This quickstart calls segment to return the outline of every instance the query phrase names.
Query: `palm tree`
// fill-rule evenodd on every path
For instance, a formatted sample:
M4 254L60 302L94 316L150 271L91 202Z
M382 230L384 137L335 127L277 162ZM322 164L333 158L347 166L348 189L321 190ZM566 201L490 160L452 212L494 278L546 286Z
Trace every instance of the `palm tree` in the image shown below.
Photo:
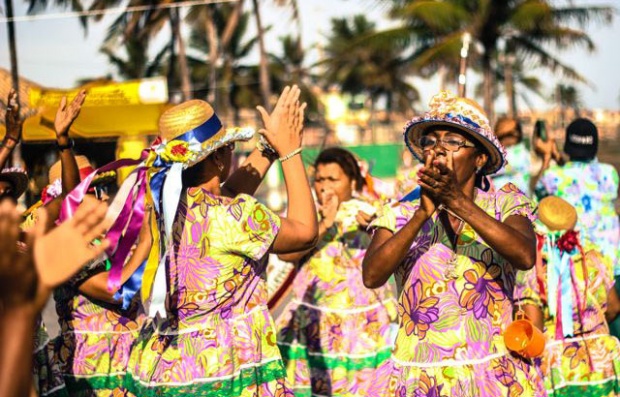
M213 63L205 60L211 52L213 41L208 38L207 30L212 29L195 14L190 14L192 22L189 41L189 48L198 54L187 58L192 66L192 75L201 93L201 88L215 99L215 105L220 116L226 117L229 109L233 108L236 121L238 121L238 113L241 107L252 107L261 104L260 95L258 88L258 68L252 65L248 66L241 63L251 52L255 48L258 38L247 38L247 30L251 16L249 12L243 12L238 18L237 27L227 39L227 47L221 47L219 62ZM216 37L224 37L228 24L230 13L236 11L230 7L212 8L213 26ZM213 84L210 78L204 76L218 76L217 82ZM217 95L212 93L216 91Z
M453 69L458 63L461 35L468 31L481 50L478 54L472 50L472 61L478 63L483 74L484 88L484 106L491 119L493 115L493 65L500 41L505 40L515 54L528 59L530 68L540 66L561 72L565 77L580 81L585 80L576 70L560 61L549 49L565 49L580 45L592 51L595 46L585 31L569 27L572 22L582 28L588 23L594 21L610 23L614 11L612 7L581 6L556 6L549 0L509 0L501 1L475 0L383 0L391 5L391 17L402 20L401 26L383 32L383 37L404 42L411 47L410 58L423 73L435 73L440 65Z
M327 68L324 75L324 80L327 85L336 84L340 86L342 91L353 95L361 93L367 94L371 101L371 113L377 100L381 95L386 98L388 112L393 110L406 111L410 110L412 104L419 100L419 92L407 80L407 76L412 72L408 63L401 55L403 47L399 42L381 41L376 39L376 27L363 15L356 15L349 20L344 18L332 19L332 27L325 50L325 59L320 63Z
M580 116L580 108L582 105L581 94L577 88L573 85L557 84L555 90L553 97L559 108L560 112L560 127L564 129L566 118L566 109L570 108L573 110L575 118Z

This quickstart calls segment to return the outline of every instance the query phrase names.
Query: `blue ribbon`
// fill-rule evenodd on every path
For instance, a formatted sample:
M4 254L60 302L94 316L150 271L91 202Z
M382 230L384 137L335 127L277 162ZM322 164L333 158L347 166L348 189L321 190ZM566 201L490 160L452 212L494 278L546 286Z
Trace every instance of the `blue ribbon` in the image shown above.
M561 319L563 335L566 336L574 336L573 311L574 310L573 303L573 299L571 279L570 262L571 254L564 252L561 257L560 266L561 292L562 317Z
M404 196L400 201L401 202L409 202L420 198L421 196L421 187L418 186L413 190Z
M456 114L448 113L447 112L446 117L452 118L456 118L476 128L480 128L480 125L476 123L472 120L471 119L460 114Z
M122 299L122 309L127 310L130 306L130 304L134 297L141 287L142 281L142 277L146 264L146 259L131 276L121 287L115 294L113 298L118 301Z

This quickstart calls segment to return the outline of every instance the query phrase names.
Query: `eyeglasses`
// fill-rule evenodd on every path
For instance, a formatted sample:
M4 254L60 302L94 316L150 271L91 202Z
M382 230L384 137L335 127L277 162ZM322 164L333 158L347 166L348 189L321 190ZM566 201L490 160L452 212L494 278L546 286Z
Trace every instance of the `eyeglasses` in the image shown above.
M442 147L452 152L456 152L462 147L469 147L474 148L477 146L472 143L465 140L461 140L457 138L453 138L449 137L445 139L441 139L431 136L426 135L419 138L417 145L424 150L430 150L436 147L437 144L440 143Z

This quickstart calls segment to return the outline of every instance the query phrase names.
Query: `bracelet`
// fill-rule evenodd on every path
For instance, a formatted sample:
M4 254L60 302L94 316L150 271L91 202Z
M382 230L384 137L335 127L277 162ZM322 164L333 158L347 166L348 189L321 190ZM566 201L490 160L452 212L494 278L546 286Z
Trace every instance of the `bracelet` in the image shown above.
M283 162L290 159L291 158L302 152L302 148L300 147L290 153L284 156L279 158L280 162Z
M10 150L14 149L16 147L17 143L17 141L13 138L5 137L5 138L0 144L0 146L5 147ZM13 140L14 143L11 145L7 144L9 140Z
M68 141L69 142L65 145L60 145L57 140L56 145L56 146L59 151L63 151L68 149L72 149L74 146L74 140L69 138Z
M256 148L264 155L272 159L277 158L278 156L276 151L269 143L264 137L265 136L261 135L260 136L256 144Z

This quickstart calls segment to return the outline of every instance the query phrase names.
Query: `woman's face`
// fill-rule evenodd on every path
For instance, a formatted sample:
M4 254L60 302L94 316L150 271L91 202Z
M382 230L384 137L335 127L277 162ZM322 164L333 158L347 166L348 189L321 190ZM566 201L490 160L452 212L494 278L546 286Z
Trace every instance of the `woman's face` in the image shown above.
M314 187L320 204L323 204L323 199L324 195L335 194L338 198L338 202L342 202L351 200L354 188L354 182L345 173L341 166L336 163L326 163L324 164L318 164L316 169L314 181Z
M430 154L437 161L446 165L448 156L453 155L453 165L458 183L464 183L475 174L478 167L483 167L487 160L487 155L481 152L475 147L470 147L474 141L469 139L466 135L455 130L438 128L424 133L425 136L434 138L438 141L435 146L424 150L424 159L426 160ZM462 146L458 148L446 148L446 146L454 146L464 143L470 146Z

